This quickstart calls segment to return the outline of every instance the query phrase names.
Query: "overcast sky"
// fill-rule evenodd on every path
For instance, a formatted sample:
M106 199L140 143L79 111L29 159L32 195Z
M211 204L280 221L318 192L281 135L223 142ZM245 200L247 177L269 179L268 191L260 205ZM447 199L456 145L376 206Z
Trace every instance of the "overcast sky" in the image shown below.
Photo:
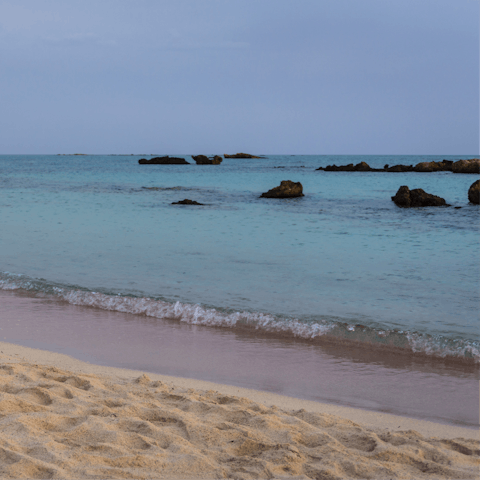
M479 0L134 0L30 0L0 0L0 153L110 153L219 154L240 152L282 154L479 154Z

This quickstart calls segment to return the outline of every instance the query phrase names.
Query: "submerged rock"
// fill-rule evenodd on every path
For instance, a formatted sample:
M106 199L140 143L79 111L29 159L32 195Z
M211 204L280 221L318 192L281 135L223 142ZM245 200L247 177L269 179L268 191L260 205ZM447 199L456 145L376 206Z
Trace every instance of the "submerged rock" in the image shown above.
M288 180L286 181L281 181L280 186L274 188L262 194L260 198L286 198L299 197L304 196L303 191L303 185L299 182L293 182Z
M188 199L184 199L184 200L176 202L172 202L172 205L204 205L204 204L197 202L193 200Z
M471 203L476 204L480 204L480 180L476 180L470 187L468 191L468 198Z
M188 162L183 158L175 157L164 156L162 157L156 157L149 160L145 159L141 159L137 162L140 164L191 164Z
M440 206L449 206L443 198L427 193L422 189L418 189L410 190L408 186L401 186L394 197L391 198L397 206L406 208L413 207Z
M233 158L242 159L251 158L256 159L263 158L265 157L255 156L250 154L244 153L239 153L231 155L227 154L224 154L224 158Z
M480 159L471 159L469 160L460 160L453 163L452 170L455 173L466 173L471 174L480 173Z
M198 165L216 165L220 164L223 160L224 159L220 156L216 155L212 158L210 158L204 155L198 155L196 156L192 155L192 157Z

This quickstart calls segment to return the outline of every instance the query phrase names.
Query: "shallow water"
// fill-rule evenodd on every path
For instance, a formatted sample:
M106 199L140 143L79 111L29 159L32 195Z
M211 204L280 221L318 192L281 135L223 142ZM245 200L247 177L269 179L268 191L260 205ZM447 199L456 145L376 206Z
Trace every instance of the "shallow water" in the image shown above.
M205 380L277 393L294 397L415 417L450 424L478 427L479 400L478 395L478 369L473 365L444 364L432 358L393 355L389 352L342 345L315 345L291 338L274 338L262 332L210 327L85 307L73 306L54 297L33 297L27 293L0 291L1 340L62 353L93 363Z
M478 207L468 204L467 189L479 176L441 173L382 173L316 172L316 167L365 161L373 167L431 160L470 158L466 155L454 157L349 156L272 156L257 160L226 159L220 166L174 165L138 165L139 156L0 156L0 285L5 289L22 288L34 293L51 293L71 303L233 329L246 325L305 339L325 335L389 344L433 355L465 357L479 361L478 313L480 269L478 259L479 236ZM444 208L400 209L389 199L402 184L441 196L462 209ZM305 197L290 200L260 199L258 195L287 179L303 182ZM172 202L188 198L207 204L200 207L171 206Z

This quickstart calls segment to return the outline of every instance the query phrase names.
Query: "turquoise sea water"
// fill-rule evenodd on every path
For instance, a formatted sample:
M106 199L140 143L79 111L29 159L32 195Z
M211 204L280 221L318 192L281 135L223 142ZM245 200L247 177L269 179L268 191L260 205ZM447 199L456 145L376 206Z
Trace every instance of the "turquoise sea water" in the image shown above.
M226 159L218 166L196 166L190 156L184 156L192 165L138 165L138 159L148 156L0 156L0 288L28 290L33 295L49 293L75 304L233 329L246 326L303 338L348 338L364 342L389 343L408 350L444 357L467 357L480 362L479 308L479 207L468 203L467 190L479 176L449 173L379 173L314 171L321 165L367 162L372 167L433 160L470 158L474 155L448 156L269 156L264 159ZM400 209L390 199L402 184L444 197L451 208ZM260 194L286 180L301 181L305 197L285 200L259 198ZM170 204L188 197L206 205L195 207Z

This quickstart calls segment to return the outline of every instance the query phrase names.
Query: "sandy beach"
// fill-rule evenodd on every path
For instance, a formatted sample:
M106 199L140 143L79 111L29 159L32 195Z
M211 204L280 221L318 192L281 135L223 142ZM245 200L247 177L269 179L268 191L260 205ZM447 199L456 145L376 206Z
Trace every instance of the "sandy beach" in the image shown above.
M365 479L478 478L480 463L480 444L477 430L309 401L220 384L89 364L65 355L0 342L0 477L7 478L265 478Z

